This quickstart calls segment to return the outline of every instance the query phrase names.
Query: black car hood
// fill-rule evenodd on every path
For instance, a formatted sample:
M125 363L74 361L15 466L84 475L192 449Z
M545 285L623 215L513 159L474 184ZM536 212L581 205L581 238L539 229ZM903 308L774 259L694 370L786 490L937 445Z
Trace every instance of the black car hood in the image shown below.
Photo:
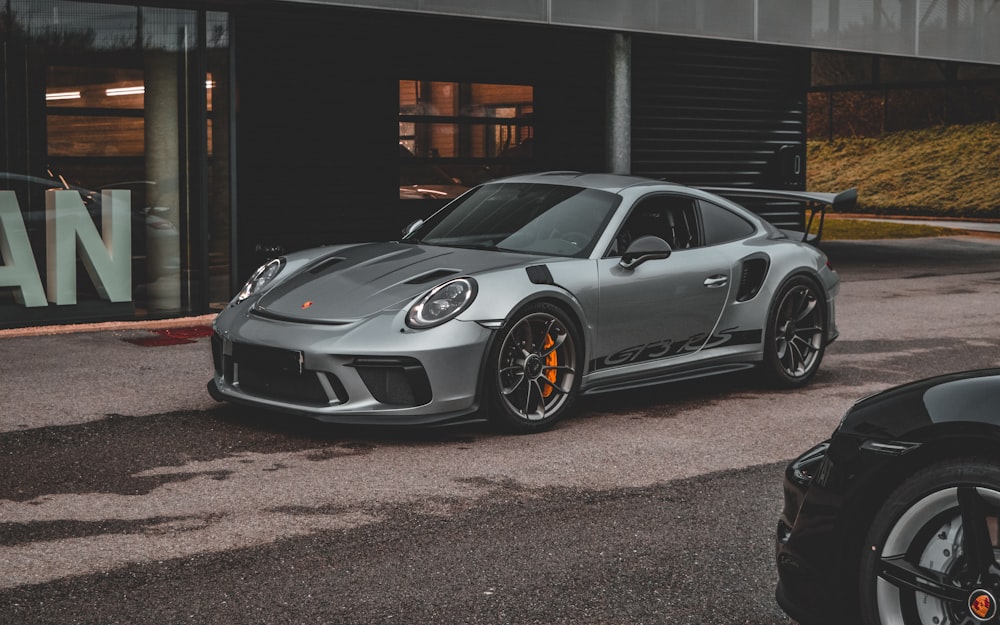
M915 431L932 424L960 421L1000 425L1000 369L985 369L944 375L908 383L860 400L851 408L840 428L840 432L859 436L890 439L906 436Z
M452 278L535 262L538 257L529 255L487 250L452 248L400 243L370 243L344 248L321 256L265 293L252 308L256 313L296 321L320 323L347 323L368 317L384 310L404 305L415 297Z

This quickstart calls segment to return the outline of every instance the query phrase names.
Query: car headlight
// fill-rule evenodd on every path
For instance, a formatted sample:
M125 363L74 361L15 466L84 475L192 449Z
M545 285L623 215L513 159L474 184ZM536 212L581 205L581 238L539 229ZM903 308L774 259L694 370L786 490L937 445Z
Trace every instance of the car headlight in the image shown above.
M237 295L233 304L239 304L255 293L259 292L280 273L286 263L283 258L278 258L269 261L257 269Z
M429 328L440 324L456 316L468 307L475 298L477 291L477 283L471 278L459 278L439 285L430 291L411 307L407 314L406 321L408 326L417 329Z

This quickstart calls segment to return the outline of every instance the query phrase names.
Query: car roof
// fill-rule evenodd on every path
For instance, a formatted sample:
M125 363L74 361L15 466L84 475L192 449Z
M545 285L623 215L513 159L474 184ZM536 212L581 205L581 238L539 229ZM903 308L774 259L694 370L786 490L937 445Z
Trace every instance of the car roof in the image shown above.
M596 189L612 193L619 193L627 188L640 187L653 187L665 190L690 190L690 188L679 184L639 176L601 173L585 173L573 171L548 171L514 176L492 181L486 184L506 183L510 182L540 184L553 184L585 188Z

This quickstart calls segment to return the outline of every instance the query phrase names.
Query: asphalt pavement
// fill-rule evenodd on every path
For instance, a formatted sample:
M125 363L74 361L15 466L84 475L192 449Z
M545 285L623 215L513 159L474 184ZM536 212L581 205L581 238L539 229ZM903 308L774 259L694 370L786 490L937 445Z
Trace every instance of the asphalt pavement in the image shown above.
M515 438L476 428L394 431L328 427L216 404L204 390L212 368L207 332L212 317L0 332L0 601L0 624L271 623L688 623L788 625L774 601L773 535L785 462L829 433L853 399L909 379L968 367L1000 366L1000 239L964 236L898 241L832 241L822 244L844 281L837 309L842 336L830 349L814 384L798 393L772 393L739 376L587 398L577 416L542 434Z

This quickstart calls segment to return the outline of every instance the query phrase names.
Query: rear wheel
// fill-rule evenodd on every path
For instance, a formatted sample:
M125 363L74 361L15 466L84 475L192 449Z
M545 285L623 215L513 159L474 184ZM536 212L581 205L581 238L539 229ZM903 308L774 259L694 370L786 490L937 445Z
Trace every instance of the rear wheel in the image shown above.
M821 290L814 280L805 276L794 276L784 284L773 301L766 328L763 370L767 379L772 385L782 388L794 388L806 385L817 371L824 354L827 326L825 299Z
M523 308L505 324L490 358L492 404L491 417L496 424L509 431L524 433L541 431L550 427L569 412L576 398L580 384L582 347L576 327L565 312L557 306L546 303L536 303Z
M983 459L965 459L945 462L920 471L900 486L877 513L863 547L859 590L863 620L868 625L969 625L995 619L1000 591L998 528L1000 524L1000 467Z

